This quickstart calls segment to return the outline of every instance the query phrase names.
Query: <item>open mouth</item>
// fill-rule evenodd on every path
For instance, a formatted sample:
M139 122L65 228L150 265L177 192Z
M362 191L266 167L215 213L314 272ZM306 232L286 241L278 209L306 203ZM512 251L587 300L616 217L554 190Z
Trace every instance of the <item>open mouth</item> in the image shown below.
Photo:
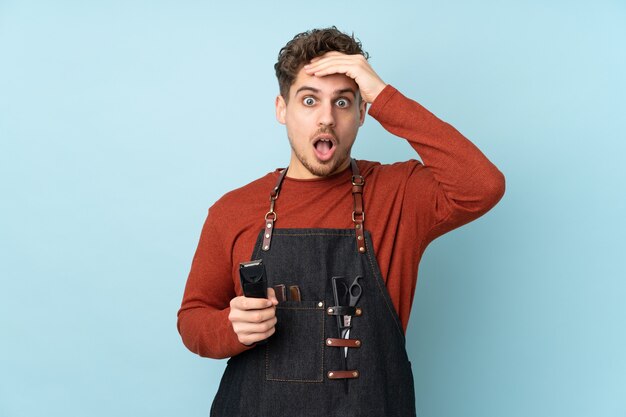
M314 142L314 146L317 152L321 154L325 154L329 152L333 149L334 145L331 139L320 138Z
M334 153L336 147L333 140L330 136L328 137L321 137L316 139L313 143L314 148L316 156L321 162L325 162L331 159Z

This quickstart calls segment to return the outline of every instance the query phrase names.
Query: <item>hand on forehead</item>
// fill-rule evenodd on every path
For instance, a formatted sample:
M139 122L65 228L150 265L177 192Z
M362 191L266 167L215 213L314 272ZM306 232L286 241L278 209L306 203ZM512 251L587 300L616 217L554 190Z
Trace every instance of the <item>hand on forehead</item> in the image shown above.
M365 101L369 103L373 102L386 85L369 64L367 60L364 56L359 54L353 55L348 55L338 52L333 51L312 59L303 69L306 74L317 77L323 77L335 74L342 74L354 80L357 84Z

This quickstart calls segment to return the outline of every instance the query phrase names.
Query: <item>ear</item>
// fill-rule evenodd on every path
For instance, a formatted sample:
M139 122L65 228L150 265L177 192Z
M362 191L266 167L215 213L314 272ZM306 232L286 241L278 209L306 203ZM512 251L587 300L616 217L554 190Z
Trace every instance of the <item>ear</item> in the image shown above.
M282 95L278 95L276 98L275 102L276 114L276 118L278 122L284 125L286 122L286 103Z
M362 126L364 122L366 114L367 114L367 103L365 100L361 100L359 111L360 111L360 119L359 126Z

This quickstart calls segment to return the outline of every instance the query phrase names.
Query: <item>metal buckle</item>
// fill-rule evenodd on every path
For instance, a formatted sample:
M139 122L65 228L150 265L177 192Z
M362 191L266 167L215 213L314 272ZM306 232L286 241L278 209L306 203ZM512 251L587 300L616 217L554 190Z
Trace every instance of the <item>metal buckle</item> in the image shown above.
M360 216L361 214L361 219L358 219L362 222L364 222L365 218L365 212L361 212L363 213L358 213ZM353 211L352 216L352 221L356 223L357 221L357 219L355 217L357 214L355 211Z
M352 185L355 186L364 186L365 182L364 178L360 175L357 176L353 175L352 178ZM358 183L354 180L358 180L357 179L361 181Z

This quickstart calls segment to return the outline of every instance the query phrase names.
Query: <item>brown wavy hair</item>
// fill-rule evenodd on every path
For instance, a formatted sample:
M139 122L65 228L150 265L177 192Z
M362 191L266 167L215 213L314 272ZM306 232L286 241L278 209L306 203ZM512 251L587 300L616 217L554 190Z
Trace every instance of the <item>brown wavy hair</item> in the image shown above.
M274 66L279 85L280 94L287 102L289 90L301 68L312 59L331 51L336 51L351 55L358 54L362 55L368 60L369 54L362 49L361 42L352 35L348 35L340 31L334 26L329 28L315 29L304 32L298 34L281 49L278 55L278 61Z

